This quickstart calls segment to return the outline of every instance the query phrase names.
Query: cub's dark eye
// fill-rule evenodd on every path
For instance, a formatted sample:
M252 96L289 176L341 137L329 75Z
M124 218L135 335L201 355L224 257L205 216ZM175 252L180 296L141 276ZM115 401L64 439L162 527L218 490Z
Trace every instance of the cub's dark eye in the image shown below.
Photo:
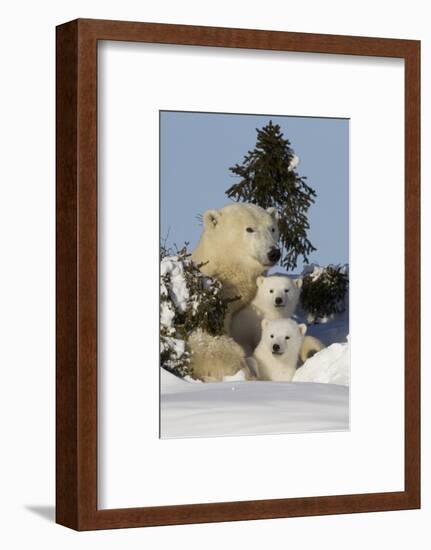
M275 291L272 289L271 288L270 293L273 293Z
M285 293L288 293L289 289L285 289Z
M269 336L272 338L274 338L274 335L272 334Z
M274 233L275 232L275 228L273 228L270 230Z
M246 230L247 232L252 233L254 232L254 229L250 227L247 227Z
M291 338L288 336L286 336L285 339L288 340Z

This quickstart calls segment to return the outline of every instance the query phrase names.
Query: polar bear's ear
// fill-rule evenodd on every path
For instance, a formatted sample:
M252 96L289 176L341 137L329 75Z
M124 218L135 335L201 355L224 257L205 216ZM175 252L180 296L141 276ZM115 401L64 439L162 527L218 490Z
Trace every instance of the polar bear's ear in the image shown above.
M214 229L217 225L219 222L220 217L220 213L216 210L206 210L203 216L204 224L204 225L206 229Z
M298 289L302 288L303 280L302 278L298 278L294 280L294 284L296 285Z
M301 334L303 336L305 335L307 331L307 327L306 324L299 324L298 327Z
M279 214L278 210L274 207L270 207L265 210L270 214L273 219L278 221L279 219Z
M258 276L256 280L256 283L257 287L260 287L262 284L265 278L264 276Z

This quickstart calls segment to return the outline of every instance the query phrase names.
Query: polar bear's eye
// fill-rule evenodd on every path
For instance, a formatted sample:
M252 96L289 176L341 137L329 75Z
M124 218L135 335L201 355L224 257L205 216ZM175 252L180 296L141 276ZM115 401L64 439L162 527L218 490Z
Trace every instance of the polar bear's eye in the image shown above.
M285 293L287 293L289 290L290 289L285 289Z
M246 230L247 232L252 233L254 232L254 229L250 227L247 227Z
M271 288L269 292L272 293L275 291L272 289Z
M270 338L274 338L274 335L272 334L271 333Z
M288 340L291 338L288 336L286 336L285 339Z
M275 228L273 228L270 230L274 233L275 232Z

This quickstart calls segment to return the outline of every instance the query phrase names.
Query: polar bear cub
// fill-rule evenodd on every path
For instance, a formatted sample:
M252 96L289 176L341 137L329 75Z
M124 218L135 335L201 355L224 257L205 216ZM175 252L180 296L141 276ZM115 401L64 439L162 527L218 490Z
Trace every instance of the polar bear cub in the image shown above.
M247 355L251 355L261 339L261 323L263 319L272 320L291 317L295 310L299 300L302 283L302 279L292 279L287 276L282 274L274 274L269 276L259 276L256 280L257 292L252 302L235 314L231 322L230 329L230 333L234 340L242 346Z
M261 324L262 328L262 337L254 353L254 367L256 371L257 380L284 381L291 381L296 371L299 355L307 328L305 324L298 324L292 319L282 319L268 320L264 319Z

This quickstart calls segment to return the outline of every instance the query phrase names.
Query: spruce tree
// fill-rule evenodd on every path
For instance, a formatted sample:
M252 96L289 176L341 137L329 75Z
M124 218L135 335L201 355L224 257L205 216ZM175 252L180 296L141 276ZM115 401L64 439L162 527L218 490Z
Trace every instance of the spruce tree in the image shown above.
M324 322L345 311L346 307L346 300L349 284L349 268L348 264L342 265L330 265L323 267L313 264L304 269L302 276L303 281L300 298L302 308L307 317L308 322Z
M227 196L233 200L256 204L264 208L275 207L280 215L279 226L282 249L281 265L289 270L297 266L298 259L301 255L304 262L308 264L308 254L316 250L307 237L309 226L307 215L310 205L315 202L316 193L306 182L306 177L300 177L295 169L295 154L288 139L285 139L278 124L274 125L270 119L269 124L257 130L257 140L255 148L245 155L242 163L229 168L231 172L242 179L226 191Z

